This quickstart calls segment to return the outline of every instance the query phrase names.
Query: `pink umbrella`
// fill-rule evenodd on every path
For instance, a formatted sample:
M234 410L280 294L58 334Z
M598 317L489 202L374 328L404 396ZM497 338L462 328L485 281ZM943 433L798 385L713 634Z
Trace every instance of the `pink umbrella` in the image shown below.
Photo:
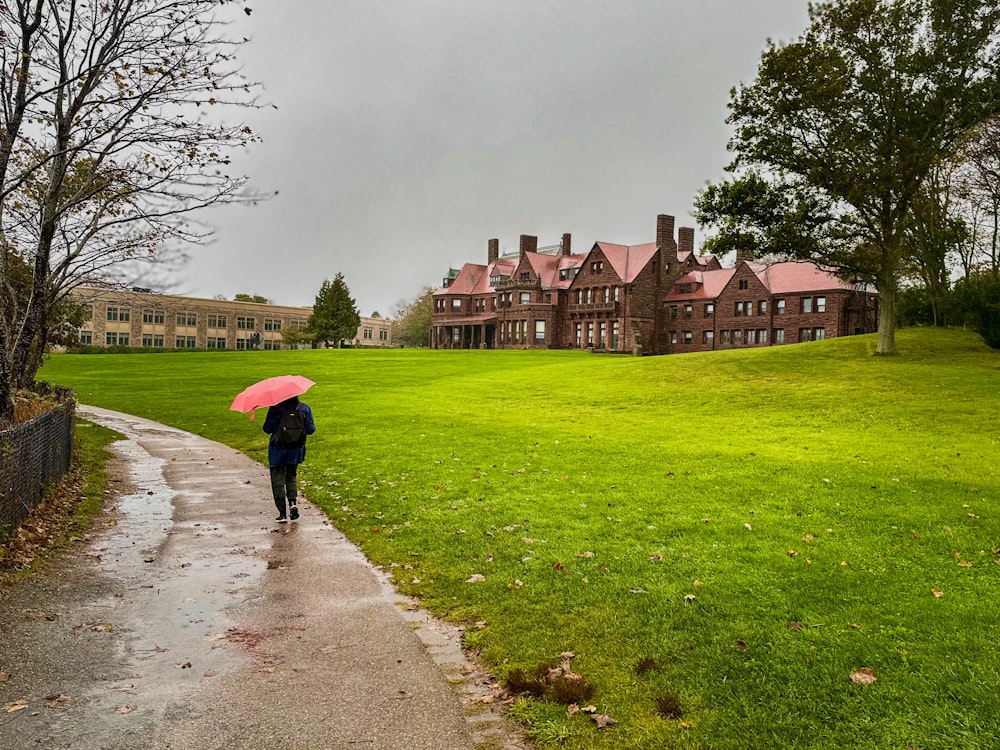
M251 421L254 421L256 408L275 405L289 398L303 394L314 385L314 382L302 376L285 375L265 379L250 386L236 396L229 409L242 412L251 412Z

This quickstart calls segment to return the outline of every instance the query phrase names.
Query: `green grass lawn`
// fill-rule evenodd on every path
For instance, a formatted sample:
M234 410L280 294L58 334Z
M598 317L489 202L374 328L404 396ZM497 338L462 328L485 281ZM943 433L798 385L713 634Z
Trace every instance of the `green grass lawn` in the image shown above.
M549 701L520 701L513 709L543 746L560 742L566 748L871 748L1000 748L1000 356L967 332L908 329L898 334L899 357L873 358L874 337L863 336L775 348L637 359L566 352L360 350L54 356L41 377L77 389L82 402L141 415L217 439L265 461L261 422L227 410L233 396L255 380L279 374L303 374L318 382L308 395L319 425L302 472L308 496L376 563L392 572L399 588L441 616L486 627L469 629L467 642L500 677L517 668L528 674L571 650L573 668L596 688L590 703L619 722L607 728ZM667 696L680 701L673 717L660 716L655 700ZM874 684L854 684L849 675L864 666L876 671Z

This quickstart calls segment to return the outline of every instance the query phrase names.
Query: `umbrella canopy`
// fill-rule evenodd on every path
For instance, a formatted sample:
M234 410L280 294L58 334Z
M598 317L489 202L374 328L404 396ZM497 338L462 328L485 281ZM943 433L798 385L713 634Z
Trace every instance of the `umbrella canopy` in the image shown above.
M275 405L289 398L303 394L314 385L314 382L302 376L286 375L269 378L258 382L250 386L236 396L229 409L242 412L254 412L256 408ZM251 414L251 422L255 415Z

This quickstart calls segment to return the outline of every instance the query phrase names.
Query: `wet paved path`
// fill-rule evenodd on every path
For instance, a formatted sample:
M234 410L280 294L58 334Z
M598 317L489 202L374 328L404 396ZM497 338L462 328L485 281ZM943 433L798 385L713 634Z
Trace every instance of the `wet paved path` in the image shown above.
M0 592L0 674L0 737L3 750L72 748L76 750L213 749L308 750L362 748L369 750L469 750L485 738L497 747L518 747L492 715L470 715L460 694L463 659L454 633L428 623L420 613L407 612L378 571L306 501L299 523L276 525L266 469L231 448L141 418L80 406L79 415L121 431L129 439L114 446L130 465L129 491L99 521L100 529L36 579ZM7 712L22 700L28 707Z

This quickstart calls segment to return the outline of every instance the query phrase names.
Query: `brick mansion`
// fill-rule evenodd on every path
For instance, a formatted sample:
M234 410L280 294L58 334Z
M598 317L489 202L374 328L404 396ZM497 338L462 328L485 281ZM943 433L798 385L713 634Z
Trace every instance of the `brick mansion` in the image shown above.
M629 246L597 241L586 253L572 253L570 234L564 234L558 246L539 247L535 236L521 235L518 254L499 255L499 239L489 239L486 264L467 263L447 275L441 288L434 290L430 341L433 349L573 348L639 354L664 354L789 344L876 331L878 295L868 284L846 282L833 273L806 262L764 264L739 256L733 268L723 268L716 257L695 254L693 228L679 227L675 240L675 217L657 216L655 242Z

